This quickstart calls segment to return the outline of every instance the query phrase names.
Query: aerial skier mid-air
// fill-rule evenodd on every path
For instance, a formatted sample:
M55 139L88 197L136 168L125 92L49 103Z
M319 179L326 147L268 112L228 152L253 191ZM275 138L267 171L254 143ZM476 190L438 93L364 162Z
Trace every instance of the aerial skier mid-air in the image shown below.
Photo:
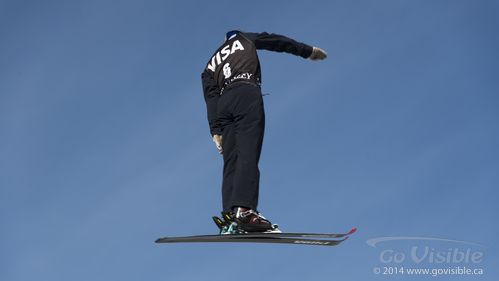
M279 231L275 225L261 215L257 210L260 174L258 166L263 141L265 120L264 108L261 90L261 75L260 66L257 50L261 49L278 52L284 52L312 60L321 60L327 57L326 52L320 48L301 43L282 35L264 33L253 33L234 30L227 33L223 44L217 49L208 62L202 74L202 83L207 109L210 132L218 150L223 156L224 163L222 189L223 221L214 217L215 221L220 228L222 234L246 232L258 232Z

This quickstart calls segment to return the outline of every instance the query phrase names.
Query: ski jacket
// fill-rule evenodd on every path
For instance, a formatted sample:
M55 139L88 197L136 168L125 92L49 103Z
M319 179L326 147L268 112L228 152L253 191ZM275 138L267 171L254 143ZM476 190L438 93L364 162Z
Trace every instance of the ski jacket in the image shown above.
M307 58L312 54L313 47L296 41L283 35L265 33L259 33L239 32L234 36L225 41L215 52L208 62L201 76L204 96L207 107L208 120L211 134L221 134L221 129L216 125L218 100L224 89L233 83L240 81L244 81L260 85L261 81L261 75L260 64L257 51L261 49L278 52L284 52Z

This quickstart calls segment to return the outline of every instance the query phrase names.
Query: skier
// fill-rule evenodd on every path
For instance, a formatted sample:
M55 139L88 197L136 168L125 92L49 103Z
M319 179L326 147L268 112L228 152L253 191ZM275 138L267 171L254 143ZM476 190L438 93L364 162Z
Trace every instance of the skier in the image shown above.
M262 216L257 210L259 191L259 180L260 174L258 166L263 141L265 120L263 100L260 87L261 81L261 75L259 59L256 50L261 49L278 52L284 52L312 60L321 60L326 58L328 54L324 50L301 43L282 35L264 33L251 33L235 30L227 32L224 43L217 49L208 62L202 74L202 83L210 130L213 140L224 161L222 189L223 216L235 222L240 230L247 232L261 232L270 231L274 228L270 221Z

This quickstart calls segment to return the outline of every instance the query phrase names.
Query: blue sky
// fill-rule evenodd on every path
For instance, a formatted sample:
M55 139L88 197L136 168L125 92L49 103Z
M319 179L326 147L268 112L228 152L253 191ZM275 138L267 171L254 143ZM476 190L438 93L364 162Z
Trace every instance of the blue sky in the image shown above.
M438 237L482 244L471 250L485 253L482 262L467 266L484 268L485 276L440 276L439 280L494 280L498 278L497 262L499 159L499 112L499 38L499 5L497 1L256 1L248 2L220 1L1 1L0 10L0 277L1 281L41 280L212 280L236 275L238 280L254 280L253 274L262 274L276 280L404 280L412 277L375 275L372 268L387 265L380 262L380 249L368 246L366 240L386 236ZM228 29L280 33L326 50L330 56L325 61L313 62L285 54L260 52L262 67L267 123L261 166L260 210L287 231L342 232L356 225L360 231L336 248L273 245L201 244L157 245L152 242L160 236L216 233L210 217L220 212L221 159L210 139L199 74ZM468 245L419 241L419 245L442 251ZM381 248L402 251L414 242L387 243ZM426 264L422 266L449 267L456 264ZM408 261L405 266L422 267Z

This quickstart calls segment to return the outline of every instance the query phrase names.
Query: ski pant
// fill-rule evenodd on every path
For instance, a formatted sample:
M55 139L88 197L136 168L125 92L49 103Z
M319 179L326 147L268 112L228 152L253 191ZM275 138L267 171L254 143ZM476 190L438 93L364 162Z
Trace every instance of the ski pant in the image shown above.
M223 211L227 212L231 210L235 207L244 207L257 210L260 174L258 166L261 152L264 133L265 119L263 101L261 91L259 86L255 84L246 82L236 82L224 91L218 102L218 114L220 123L223 129L222 134L222 144L224 165L223 172L222 195Z

